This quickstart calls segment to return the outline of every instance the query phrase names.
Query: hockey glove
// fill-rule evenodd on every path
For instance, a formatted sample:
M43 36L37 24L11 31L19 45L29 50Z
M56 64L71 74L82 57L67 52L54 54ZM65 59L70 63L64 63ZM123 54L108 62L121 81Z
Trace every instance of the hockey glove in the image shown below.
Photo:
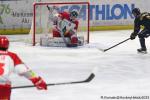
M37 89L42 90L47 90L47 85L41 77L35 77L31 79L30 79L34 85L35 85Z
M131 33L130 38L132 40L134 40L136 38L136 34L135 33Z

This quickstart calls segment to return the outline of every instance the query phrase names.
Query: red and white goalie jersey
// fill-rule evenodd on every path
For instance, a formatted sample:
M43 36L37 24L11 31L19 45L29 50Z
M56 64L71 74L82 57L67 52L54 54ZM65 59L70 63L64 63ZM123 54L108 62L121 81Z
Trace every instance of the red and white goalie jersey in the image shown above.
M20 75L30 70L21 60L16 54L8 51L1 51L0 49L0 82L1 86L3 84L11 85L11 83L9 77L10 76L12 72L14 72Z
M72 12L60 12L62 13L58 13L57 17L53 20L54 22L53 31L52 29L53 35L53 37L61 37L62 32L63 33L65 37L69 37L71 41L71 44L75 44L77 45L78 43L77 32L79 21L76 19L78 15L76 11L75 13L77 14L75 15L73 15Z
M61 12L61 13L59 13L59 16L61 19L66 21L66 24L65 25L68 25L68 27L71 27L72 24L72 29L77 30L78 28L79 21L75 17L74 20L71 15L71 12ZM73 25L75 25L73 26ZM67 27L67 26L66 27Z

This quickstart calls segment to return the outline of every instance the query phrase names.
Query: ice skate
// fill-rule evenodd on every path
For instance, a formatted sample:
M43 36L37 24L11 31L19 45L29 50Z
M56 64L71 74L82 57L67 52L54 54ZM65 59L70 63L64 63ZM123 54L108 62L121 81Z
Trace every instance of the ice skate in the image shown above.
M147 54L147 53L146 49L140 48L141 49L137 49L137 51L138 53Z

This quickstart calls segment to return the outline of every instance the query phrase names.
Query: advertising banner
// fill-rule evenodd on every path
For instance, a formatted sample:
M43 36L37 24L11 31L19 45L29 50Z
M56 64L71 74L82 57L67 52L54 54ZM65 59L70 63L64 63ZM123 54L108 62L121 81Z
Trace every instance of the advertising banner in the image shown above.
M150 0L141 0L114 0L71 0L36 0L39 2L80 2L78 1L83 2L83 1L90 2L90 26L106 26L125 25L132 25L133 23L132 9L136 7L140 8L142 12L149 12L150 10L149 8ZM20 34L21 32L25 33L24 31L25 29L30 30L31 24L32 24L33 10L33 4L34 0L0 0L0 30L12 30L12 31L20 29L19 30ZM82 12L83 14L83 18L81 19L85 20L87 18L84 16L84 12Z

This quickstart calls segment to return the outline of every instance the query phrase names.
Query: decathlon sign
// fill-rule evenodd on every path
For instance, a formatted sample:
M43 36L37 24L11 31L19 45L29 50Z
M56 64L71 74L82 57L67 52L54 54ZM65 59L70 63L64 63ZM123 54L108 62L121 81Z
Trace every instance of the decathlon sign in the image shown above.
M132 9L136 6L133 4L115 4L113 5L107 4L103 5L91 5L90 10L91 13L90 16L91 14L90 19L93 20L111 20L116 19L114 20L124 19L133 18L132 15Z
M135 6L135 4L113 4L115 5L108 4L104 4L102 5L90 5L90 20L113 20L126 19L130 18L130 19L134 18L132 16L132 10ZM86 20L87 16L87 6L85 5L73 5L71 6L63 6L59 9L61 12L66 10L70 10L69 11L75 10L79 11L79 15L80 15L79 17L84 20Z

